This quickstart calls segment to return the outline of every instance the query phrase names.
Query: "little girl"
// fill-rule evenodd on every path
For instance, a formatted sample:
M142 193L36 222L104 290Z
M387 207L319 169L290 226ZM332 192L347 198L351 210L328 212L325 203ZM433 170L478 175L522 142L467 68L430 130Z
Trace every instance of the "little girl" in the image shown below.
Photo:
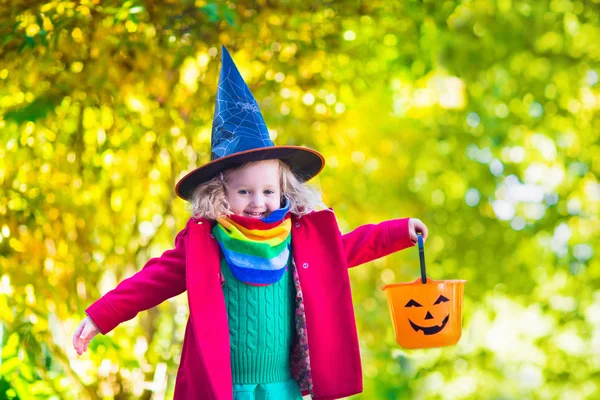
M293 146L273 146L258 106L224 47L213 129L211 162L191 172L179 181L175 192L191 204L192 217L175 239L175 248L149 261L138 273L122 282L86 310L87 316L73 334L73 344L79 355L86 350L91 339L99 333L105 334L137 314L187 290L189 315L175 390L175 399L300 399L307 394L319 399L334 399L362 392L361 362L347 269L413 245L420 231L427 238L427 227L417 219L403 219L362 226L345 235L340 234L333 211L325 208L318 191L305 182L319 173L324 165L323 157L314 150Z

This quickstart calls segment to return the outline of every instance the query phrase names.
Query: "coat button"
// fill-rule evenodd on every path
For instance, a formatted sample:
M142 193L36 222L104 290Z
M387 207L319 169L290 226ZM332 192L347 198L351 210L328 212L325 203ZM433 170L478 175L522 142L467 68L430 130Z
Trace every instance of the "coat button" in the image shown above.
M299 228L301 224L298 222L296 222L295 225L296 228Z
M201 225L204 223L201 221L200 221L196 224Z
M214 239L214 233L213 235L211 232L210 237Z
M308 268L309 266L309 264L307 263L303 263L302 266L304 269Z

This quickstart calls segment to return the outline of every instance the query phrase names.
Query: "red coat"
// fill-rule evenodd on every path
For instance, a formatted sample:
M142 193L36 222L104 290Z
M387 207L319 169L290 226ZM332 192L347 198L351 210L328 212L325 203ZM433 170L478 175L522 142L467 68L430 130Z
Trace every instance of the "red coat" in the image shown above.
M135 317L138 312L152 307L187 290L190 311L175 388L175 399L203 399L232 400L232 383L228 323L225 303L220 280L220 247L211 234L210 221L190 219L185 227L176 237L174 249L166 251L161 257L151 259L138 273L122 282L115 288L89 307L86 312L105 335L120 323ZM334 399L362 392L362 377L360 355L347 268L365 263L413 245L408 232L408 219L387 221L377 225L364 225L345 235L341 235L333 211L325 210L292 219L292 238L293 254L303 295L313 396L318 399Z

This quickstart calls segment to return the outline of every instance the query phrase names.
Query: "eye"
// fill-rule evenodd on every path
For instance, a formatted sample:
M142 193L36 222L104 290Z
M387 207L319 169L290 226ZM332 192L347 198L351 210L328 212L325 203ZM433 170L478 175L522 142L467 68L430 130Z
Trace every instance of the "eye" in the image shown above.
M243 194L247 194L250 192L247 190L240 190L239 189L238 194L245 195Z
M435 302L434 305L439 304L443 302L447 302L450 300L448 299L442 295L441 294Z
M411 299L405 306L406 307L422 307L419 303Z
M274 191L272 190L265 190L264 193L265 194L267 195L274 194Z

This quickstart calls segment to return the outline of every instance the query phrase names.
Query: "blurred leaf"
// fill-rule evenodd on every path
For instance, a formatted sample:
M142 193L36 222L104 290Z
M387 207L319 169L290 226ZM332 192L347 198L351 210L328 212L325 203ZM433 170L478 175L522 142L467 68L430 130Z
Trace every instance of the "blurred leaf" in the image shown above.
M200 11L201 10L207 15L210 22L218 22L220 19L218 5L214 3L210 3L204 7L200 7Z
M0 376L0 400L12 400L21 399L17 396L9 396L8 394L11 389L11 387L10 383L5 380L3 376Z
M34 122L35 120L46 118L49 112L53 111L56 105L61 101L58 97L49 96L37 98L32 102L24 106L7 111L4 115L4 120L11 120L20 123L30 121Z
M3 360L2 364L0 367L0 375L3 376L12 376L20 365L22 361L17 357L12 357L5 360Z

